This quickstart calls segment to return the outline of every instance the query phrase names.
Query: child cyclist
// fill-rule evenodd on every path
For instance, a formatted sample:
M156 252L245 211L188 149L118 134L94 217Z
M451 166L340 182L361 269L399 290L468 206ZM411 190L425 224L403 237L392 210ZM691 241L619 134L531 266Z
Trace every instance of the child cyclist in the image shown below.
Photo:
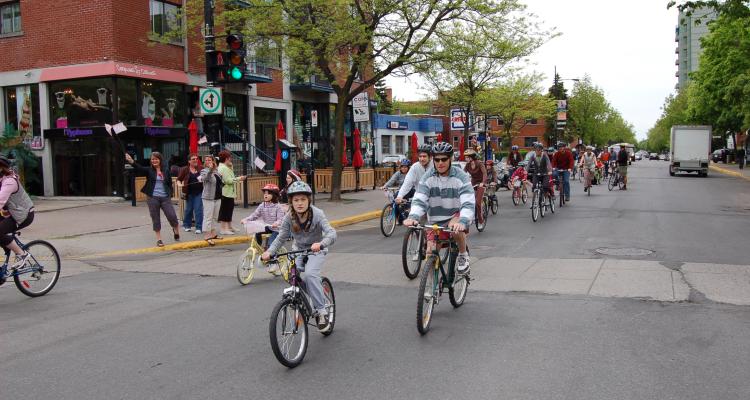
M255 233L255 239L258 244L262 243L262 234L267 233L271 234L267 242L267 246L270 246L278 235L278 229L286 212L279 203L279 187L274 184L267 184L262 188L263 194L263 203L258 206L252 214L241 221L243 224L250 221L262 220L267 225L264 232Z
M316 207L311 205L312 190L305 182L297 181L289 185L287 192L290 202L290 210L283 218L277 239L262 256L263 261L269 260L278 250L282 243L290 238L294 239L293 250L301 250L310 249L316 253L307 257L307 261L303 263L303 257L297 258L296 263L304 273L302 277L312 300L317 318L317 326L322 332L330 329L321 281L320 272L324 262L327 248L333 244L336 238L336 231L332 228L323 211Z

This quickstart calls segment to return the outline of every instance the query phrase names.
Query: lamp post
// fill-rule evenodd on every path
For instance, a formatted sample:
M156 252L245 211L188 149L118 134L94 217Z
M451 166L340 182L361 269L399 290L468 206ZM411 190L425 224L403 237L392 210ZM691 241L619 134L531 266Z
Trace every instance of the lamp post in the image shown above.
M554 68L554 74L553 83L555 99L558 100L567 100L564 94L564 85L560 82L568 80L571 81L578 82L581 80L578 78L560 78L557 73L556 66ZM567 124L567 114L565 120L557 120L556 118L553 135L555 144L557 143L558 139L558 130L563 130L565 129L558 126L559 125ZM566 106L563 112L567 113L567 103ZM557 109L558 113L561 109ZM560 124L561 121L564 124Z

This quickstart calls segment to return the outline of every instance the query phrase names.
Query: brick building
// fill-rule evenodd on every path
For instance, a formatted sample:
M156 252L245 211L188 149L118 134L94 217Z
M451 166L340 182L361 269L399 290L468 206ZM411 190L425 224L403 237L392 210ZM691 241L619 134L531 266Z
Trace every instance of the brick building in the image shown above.
M288 140L298 143L304 151L303 158L313 157L312 149L317 148L315 155L321 165L328 165L332 157L333 114L337 98L328 83L316 77L302 77L284 73L285 61L279 52L262 60L248 59L249 74L258 78L254 85L236 84L224 86L222 117L219 124L205 123L197 106L198 90L206 84L204 55L197 43L202 39L197 32L182 40L167 44L157 38L183 22L175 17L184 0L0 0L0 88L0 127L19 130L41 161L38 173L44 184L33 192L50 196L121 196L128 191L123 172L123 157L119 145L106 133L105 124L123 123L128 129L119 135L127 151L146 163L152 151L159 151L168 159L174 155L184 159L188 150L188 125L193 119L210 141L239 153L246 141L251 148L249 161L259 157L271 167L278 121L284 125ZM361 130L363 144L372 143L371 122L354 123L348 118L347 138L355 126ZM223 48L222 40L217 39L217 47Z

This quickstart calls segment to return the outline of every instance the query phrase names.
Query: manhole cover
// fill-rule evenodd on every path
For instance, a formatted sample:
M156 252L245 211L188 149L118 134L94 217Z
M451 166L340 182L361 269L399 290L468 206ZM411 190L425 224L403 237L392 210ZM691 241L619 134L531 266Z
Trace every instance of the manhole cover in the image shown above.
M596 248L595 252L603 255L620 256L643 256L648 255L654 253L654 251L646 249L636 248Z

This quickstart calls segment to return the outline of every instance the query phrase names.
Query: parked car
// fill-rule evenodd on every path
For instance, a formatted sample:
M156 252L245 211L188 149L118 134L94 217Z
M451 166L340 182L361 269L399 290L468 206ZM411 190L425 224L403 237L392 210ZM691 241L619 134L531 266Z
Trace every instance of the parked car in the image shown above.
M385 167L390 167L399 164L401 160L405 159L406 157L405 155L393 154L389 155L385 155L383 156L382 165Z
M636 153L635 156L635 160L638 161L642 160L642 156L641 153Z
M659 154L658 157L658 159L663 161L667 159L666 158L665 154Z
M723 161L725 158L726 149L716 149L712 154L711 158L714 163L718 163L719 161Z
M659 155L656 153L650 153L649 158L649 160L659 160Z

